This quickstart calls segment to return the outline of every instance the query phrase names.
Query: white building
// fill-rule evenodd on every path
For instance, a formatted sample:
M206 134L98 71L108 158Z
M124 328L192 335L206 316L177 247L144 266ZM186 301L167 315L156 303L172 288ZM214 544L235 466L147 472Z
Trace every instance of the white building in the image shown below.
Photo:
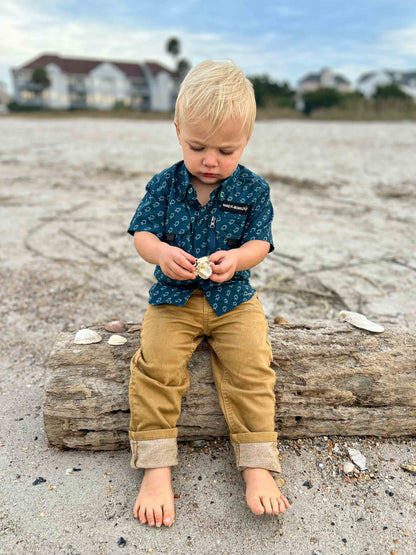
M309 73L299 81L296 93L296 108L299 110L303 110L304 106L303 95L306 93L315 91L322 88L331 88L341 92L351 92L351 83L346 78L339 74L334 73L330 68L324 68L318 73Z
M68 58L53 54L44 54L18 68L12 68L14 91L13 99L17 104L57 109L93 108L103 110L110 110L118 102L137 110L173 111L180 84L179 75L155 62L132 63L103 60L76 58ZM44 67L51 85L46 88L32 81L33 70Z
M346 78L339 74L334 73L330 68L324 68L318 73L312 73L308 74L299 81L297 92L300 94L315 91L321 88L333 88L340 92L347 92L351 91L351 83Z
M357 90L363 93L364 96L368 98L374 94L378 86L384 86L392 84L397 84L403 92L409 94L416 102L416 71L410 72L386 70L378 70L380 71L369 72L360 76L357 83Z

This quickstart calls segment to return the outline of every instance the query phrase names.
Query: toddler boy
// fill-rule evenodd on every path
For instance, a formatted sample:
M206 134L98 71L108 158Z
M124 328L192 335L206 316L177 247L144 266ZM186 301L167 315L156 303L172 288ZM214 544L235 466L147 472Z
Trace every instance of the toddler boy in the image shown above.
M144 469L142 484L133 509L134 517L151 526L171 525L174 519L174 505L170 477L171 467L177 464L177 421L180 414L181 398L189 386L187 365L195 348L205 336L211 348L211 364L220 404L229 428L237 465L246 483L246 501L255 514L284 512L290 505L276 485L272 474L281 471L274 429L275 398L274 393L275 375L270 366L272 351L267 335L267 321L256 293L249 282L250 269L262 261L273 248L271 229L273 211L267 182L238 163L253 131L256 108L252 85L233 63L206 61L195 67L183 81L176 104L175 126L184 159L153 177L129 227L137 251L144 260L156 265L155 275L157 282L151 287L149 305L144 317L140 348L132 358L129 396L131 413L129 435L132 453L131 467ZM212 274L207 280L195 274L195 261L204 256L210 256Z

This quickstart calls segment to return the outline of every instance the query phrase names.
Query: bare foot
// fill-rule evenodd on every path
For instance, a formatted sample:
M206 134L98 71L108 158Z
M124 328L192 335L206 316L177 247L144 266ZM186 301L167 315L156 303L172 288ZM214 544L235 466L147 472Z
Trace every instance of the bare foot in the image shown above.
M243 472L243 476L246 483L246 501L251 510L258 515L265 513L272 514L283 513L290 506L286 497L281 493L274 480L272 475L268 470L259 468L246 468Z
M141 523L159 527L163 524L170 526L174 521L174 500L171 485L171 467L164 467L162 468L145 469L141 487L134 506L133 511L134 517L140 519Z

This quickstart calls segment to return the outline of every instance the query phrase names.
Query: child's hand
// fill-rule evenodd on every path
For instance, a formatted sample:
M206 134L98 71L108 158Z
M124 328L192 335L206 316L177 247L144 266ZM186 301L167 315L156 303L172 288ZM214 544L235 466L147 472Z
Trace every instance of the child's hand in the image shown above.
M196 258L178 247L173 246L166 244L161 251L159 259L159 265L164 274L173 279L180 280L195 279L195 269L193 265L196 260Z
M232 250L227 251L218 251L210 255L210 262L215 264L211 264L212 272L213 272L210 278L213 282L222 283L232 278L236 270L237 264L237 256L236 251Z

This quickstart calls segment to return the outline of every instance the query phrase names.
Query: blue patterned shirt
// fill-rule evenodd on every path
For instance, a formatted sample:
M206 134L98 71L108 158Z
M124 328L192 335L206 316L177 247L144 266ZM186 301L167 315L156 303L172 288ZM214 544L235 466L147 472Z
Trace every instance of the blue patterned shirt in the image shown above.
M151 232L161 240L182 249L197 258L209 255L219 250L228 250L239 246L251 240L262 240L270 243L269 253L274 249L271 228L273 213L268 184L261 178L240 164L231 176L217 186L210 196L209 202L202 207L197 198L196 191L192 185L185 165L182 161L154 176L146 186L146 193L139 205L127 231L132 235L137 231ZM250 270L239 271L229 280L223 283L216 283L209 279L203 279L198 276L193 280L175 280L165 275L157 265L154 274L158 281L151 287L149 303L155 305L166 303L182 307L196 288L202 290L216 314L220 316L252 297L255 291L249 282Z

